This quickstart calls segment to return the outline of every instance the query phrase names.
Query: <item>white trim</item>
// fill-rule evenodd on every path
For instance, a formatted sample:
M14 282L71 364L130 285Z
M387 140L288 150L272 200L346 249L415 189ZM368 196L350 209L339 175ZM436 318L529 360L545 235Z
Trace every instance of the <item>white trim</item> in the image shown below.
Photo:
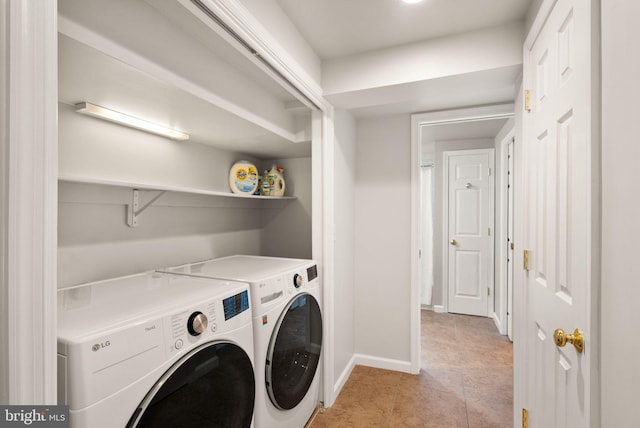
M407 373L411 373L412 363L409 361L397 360L362 354L355 354L355 365L361 365L376 368Z
M511 128L500 141L500 152L501 158L498 185L498 190L500 193L500 207L497 207L499 211L496 217L496 235L499 239L497 240L498 244L495 249L496 272L495 276L496 286L500 291L501 298L496 308L494 308L494 313L502 327L498 328L500 334L507 335L507 301L509 297L507 290L507 267L506 260L508 256L508 252L506 244L506 238L508 234L507 213L508 208L507 204L508 162L508 146L515 137L515 130L512 125Z
M506 103L497 105L465 108L416 114L412 115L412 122L419 126L428 126L440 124L445 124L493 119L510 118L514 116L514 103Z
M433 308L433 312L438 313L446 313L447 311L445 309L444 305L434 305Z
M57 1L35 2L9 0L8 41L10 54L8 83L10 90L8 144L9 165L8 178L8 217L6 292L8 296L8 343L1 345L7 347L9 376L9 404L57 404L56 329L57 178Z
M334 210L334 134L333 109L327 108L324 112L320 111L313 112L312 170L322 172L313 175L313 248L314 258L319 259L321 263L323 274L323 328L324 332L323 349L323 382L321 398L327 407L332 405L336 398L336 394L333 385L335 364L334 319L334 256L334 237L335 233ZM316 254L321 255L321 259Z
M412 373L417 373L420 368L421 329L420 314L421 307L420 302L420 276L419 271L420 264L419 255L421 251L418 237L420 236L419 221L420 215L419 192L420 151L422 128L426 126L448 123L504 118L510 118L514 116L514 103L506 103L501 105L474 107L415 114L411 115L411 245L411 268L410 314L410 349ZM442 313L446 312L444 305L433 305L433 312Z
M342 372L338 379L333 386L333 396L337 397L348 380L356 364L356 355L354 354L351 358L349 362ZM329 404L326 402L324 402L325 407L330 407L333 403Z
M496 327L502 336L503 335L505 334L501 332L506 329L505 328L504 324L501 322L499 318L495 312L492 312L489 316L489 318L493 319L496 326Z
M8 83L9 65L8 31L0 31L0 38L0 175L0 403L9 403L9 357L8 346L9 342L8 335L8 282L7 267L9 254L7 241L9 228L8 214L9 194L9 142L8 129L10 105L8 97L9 93ZM2 1L0 5L0 28L8 28L8 2Z
M420 245L422 233L421 220L420 149L421 131L416 114L411 117L411 183L410 187L411 197L411 214L410 221L411 225L410 252L410 279L411 283L410 294L410 324L409 328L410 340L411 372L415 374L419 373L421 364L421 289L420 285L422 281L421 274L421 249Z

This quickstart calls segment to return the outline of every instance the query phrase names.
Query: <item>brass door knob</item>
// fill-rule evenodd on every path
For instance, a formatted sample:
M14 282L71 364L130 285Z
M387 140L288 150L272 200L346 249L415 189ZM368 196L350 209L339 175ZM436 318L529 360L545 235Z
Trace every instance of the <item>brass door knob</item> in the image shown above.
M457 241L454 239L453 238L450 242L450 244L454 246L457 245Z
M567 334L561 329L556 329L554 333L554 338L555 344L559 347L564 347L568 343L572 343L578 353L582 353L584 348L584 340L582 334L580 330L576 328L573 334Z

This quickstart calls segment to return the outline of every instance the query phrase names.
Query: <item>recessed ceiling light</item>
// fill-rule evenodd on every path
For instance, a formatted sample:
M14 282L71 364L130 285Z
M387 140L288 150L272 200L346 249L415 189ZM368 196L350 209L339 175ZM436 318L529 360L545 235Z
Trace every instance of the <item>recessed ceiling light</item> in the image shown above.
M418 3L424 1L422 0L401 0L405 3L409 4L413 4Z

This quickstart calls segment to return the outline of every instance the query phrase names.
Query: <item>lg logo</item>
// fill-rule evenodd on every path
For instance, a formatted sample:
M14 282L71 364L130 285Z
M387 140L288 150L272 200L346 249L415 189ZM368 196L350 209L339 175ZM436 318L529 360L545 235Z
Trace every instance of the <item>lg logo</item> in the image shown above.
M107 347L111 345L110 341L104 341L106 342L98 343L92 345L92 351L95 352L99 351L99 350Z

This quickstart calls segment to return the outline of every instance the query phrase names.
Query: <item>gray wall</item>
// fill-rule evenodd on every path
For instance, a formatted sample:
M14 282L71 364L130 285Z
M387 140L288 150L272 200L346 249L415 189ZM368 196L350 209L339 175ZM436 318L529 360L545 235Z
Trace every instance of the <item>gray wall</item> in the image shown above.
M357 120L357 128L355 214L355 330L356 352L363 355L409 363L410 359L410 285L411 190L411 158L410 115L395 115Z
M262 203L261 219L262 225L260 254L277 257L312 258L311 236L312 232L312 188L311 181L312 175L311 158L296 158L294 159L282 159L270 161L258 161L257 165L263 165L261 170L270 169L272 165L283 166L286 186L285 191L286 196L297 196L296 200L283 202L267 201Z

